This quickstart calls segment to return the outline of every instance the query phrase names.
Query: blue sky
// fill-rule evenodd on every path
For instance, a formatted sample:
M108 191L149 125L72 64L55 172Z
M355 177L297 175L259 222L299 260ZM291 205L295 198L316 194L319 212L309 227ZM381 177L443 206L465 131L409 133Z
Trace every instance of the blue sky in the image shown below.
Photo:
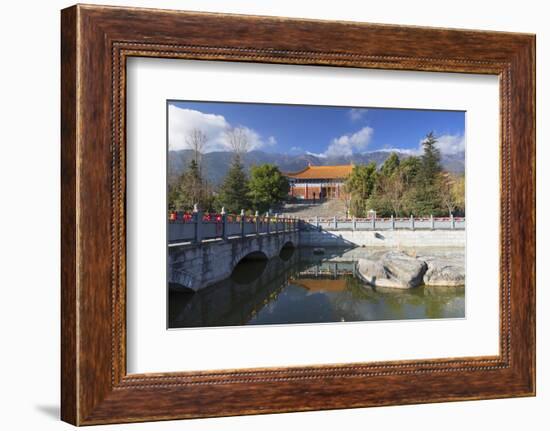
M308 152L323 156L350 155L354 153L381 150L397 150L413 153L419 152L420 143L428 132L433 131L439 139L439 145L442 152L455 154L464 150L465 112L459 111L332 107L292 105L169 101L169 145L171 149L186 149L185 136L194 128L202 129L208 138L205 152L227 149L224 131L231 127L243 127L248 135L251 148L271 152L296 154Z

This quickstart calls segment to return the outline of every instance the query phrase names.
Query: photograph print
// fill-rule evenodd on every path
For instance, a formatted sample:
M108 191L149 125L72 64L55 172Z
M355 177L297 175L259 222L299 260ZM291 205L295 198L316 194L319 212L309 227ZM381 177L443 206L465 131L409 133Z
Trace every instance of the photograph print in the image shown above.
M465 111L190 101L168 100L167 105L167 251L168 329L279 324L280 325L465 318L465 241L466 219L465 190Z

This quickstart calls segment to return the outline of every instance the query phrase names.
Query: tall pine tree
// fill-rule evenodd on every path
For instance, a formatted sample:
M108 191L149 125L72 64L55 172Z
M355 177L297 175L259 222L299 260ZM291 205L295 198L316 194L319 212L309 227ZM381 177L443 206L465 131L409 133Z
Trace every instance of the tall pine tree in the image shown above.
M423 153L421 157L420 169L417 178L416 192L415 194L413 211L418 215L426 216L427 215L440 215L442 207L438 184L438 179L442 170L440 163L440 151L436 146L437 140L431 131L423 141Z
M440 151L436 146L437 140L431 131L426 137L422 144L423 146L423 153L421 157L421 181L426 185L431 185L436 182L441 171L440 158Z
M235 154L232 164L219 190L219 204L224 207L227 212L235 213L239 213L242 209L246 210L250 208L249 191L248 178L241 163L240 154Z

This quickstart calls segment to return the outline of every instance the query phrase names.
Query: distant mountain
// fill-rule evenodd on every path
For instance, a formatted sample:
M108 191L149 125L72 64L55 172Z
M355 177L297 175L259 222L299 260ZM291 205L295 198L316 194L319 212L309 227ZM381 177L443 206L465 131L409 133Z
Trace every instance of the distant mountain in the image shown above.
M243 163L247 171L254 165L269 163L277 165L282 172L296 172L305 168L309 165L340 165L353 163L358 164L367 164L373 161L379 166L387 159L391 153L386 151L377 151L354 154L349 157L321 157L307 153L295 155L263 152L255 150L245 153ZM232 152L212 152L202 155L202 170L207 180L214 184L219 184L225 176L230 166L232 158ZM168 170L169 182L179 176L192 160L193 154L191 150L169 151L168 164ZM459 153L455 155L442 155L441 162L444 169L454 173L464 173L464 153ZM397 152L401 160L407 158L408 154Z

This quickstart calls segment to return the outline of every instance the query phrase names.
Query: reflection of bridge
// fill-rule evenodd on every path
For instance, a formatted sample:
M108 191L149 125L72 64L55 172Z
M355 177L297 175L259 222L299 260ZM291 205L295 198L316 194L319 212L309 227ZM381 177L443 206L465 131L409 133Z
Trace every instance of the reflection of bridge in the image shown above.
M253 268L247 267L248 275L252 280L244 280L235 281L230 278L198 291L192 295L188 295L175 291L170 292L170 328L240 325L246 324L252 317L269 303L275 300L282 290L286 287L293 272L293 268L299 260L298 252L293 252L287 261L277 257Z
M341 275L356 275L356 262L322 262L322 263L310 266L307 269L299 271L298 277L313 276L317 278L324 277L332 277L336 278Z
M193 213L192 219L177 218L169 223L168 281L172 289L188 288L196 291L226 278L230 276L234 268L243 258L258 259L268 259L278 255L285 246L299 246L298 223L296 219L272 217L225 216L212 218L207 218L200 213Z

